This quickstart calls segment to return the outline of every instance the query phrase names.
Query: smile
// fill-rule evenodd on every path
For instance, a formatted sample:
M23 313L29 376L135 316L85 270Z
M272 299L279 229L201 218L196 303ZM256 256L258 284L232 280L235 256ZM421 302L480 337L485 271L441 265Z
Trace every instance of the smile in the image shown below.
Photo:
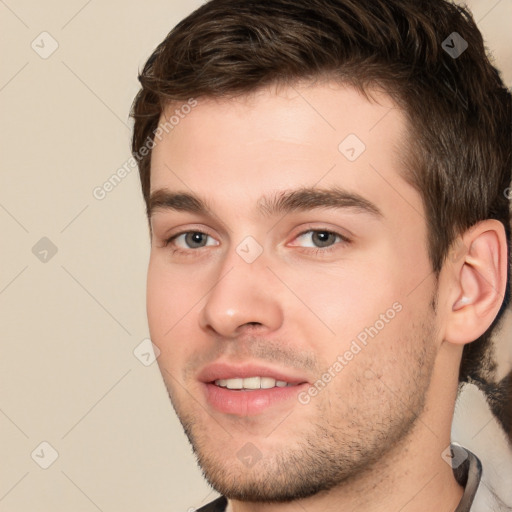
M215 385L232 390L247 390L270 389L278 386L279 388L297 385L288 382L279 380L269 377L254 376L245 378L239 377L227 379L219 379L214 381Z

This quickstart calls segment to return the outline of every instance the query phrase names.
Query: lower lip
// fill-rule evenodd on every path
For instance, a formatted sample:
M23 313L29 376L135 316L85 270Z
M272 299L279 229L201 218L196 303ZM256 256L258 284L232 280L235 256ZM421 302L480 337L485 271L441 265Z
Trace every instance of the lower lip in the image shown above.
M268 389L250 390L232 390L215 385L211 383L204 384L207 401L210 405L217 410L223 413L241 416L250 416L260 414L270 407L281 405L285 402L293 399L297 400L297 395L303 390L309 386L307 383L284 387L276 387Z

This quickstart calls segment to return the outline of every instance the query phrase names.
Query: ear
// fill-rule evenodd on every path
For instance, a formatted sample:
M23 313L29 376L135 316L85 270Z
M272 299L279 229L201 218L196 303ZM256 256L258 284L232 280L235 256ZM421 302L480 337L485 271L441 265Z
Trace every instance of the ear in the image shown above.
M451 258L449 265L449 279L451 283L448 294L448 304L452 308L447 314L444 340L456 344L465 344L475 340L483 334L493 322L499 311L504 298L507 280L507 260L508 250L505 229L502 223L496 220L489 219L480 222L468 230L455 243L455 258Z

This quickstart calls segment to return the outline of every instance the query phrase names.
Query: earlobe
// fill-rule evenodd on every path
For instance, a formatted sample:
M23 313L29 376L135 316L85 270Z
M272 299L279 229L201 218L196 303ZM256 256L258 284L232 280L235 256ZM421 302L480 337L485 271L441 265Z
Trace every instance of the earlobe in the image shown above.
M487 220L479 223L465 233L462 238L464 245L468 248L452 266L454 281L453 293L451 299L451 307L446 325L445 340L457 344L465 344L477 339L489 328L499 311L505 294L507 275L507 242L504 227L501 223L495 220Z

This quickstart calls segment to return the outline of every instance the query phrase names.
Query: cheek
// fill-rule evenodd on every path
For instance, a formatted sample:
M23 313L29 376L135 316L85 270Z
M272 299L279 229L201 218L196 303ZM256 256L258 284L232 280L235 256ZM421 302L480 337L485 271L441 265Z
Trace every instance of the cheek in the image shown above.
M399 309L380 318L376 316L362 324L362 328L354 328L357 333L353 336L339 336L336 341L327 348L329 352L325 357L325 371L335 375L324 396L324 403L337 403L336 409L343 411L349 416L353 414L359 415L359 420L374 415L385 415L385 409L389 409L390 403L399 408L396 397L402 397L406 403L405 397L417 388L419 376L417 367L425 342L426 331L422 327L421 322L410 310ZM360 406L365 403L364 411Z
M339 385L346 386L351 379L366 381L367 376L371 380L376 378L374 374L391 373L388 368L394 368L401 356L408 357L403 351L404 333L410 332L411 326L417 322L425 307L419 307L417 298L409 297L403 291L403 275L389 264L394 260L383 258L379 261L375 260L370 264L355 264L348 268L334 270L330 272L316 272L306 281L295 279L293 289L308 307L309 311L304 315L304 308L294 310L292 321L304 328L309 349L315 352L322 367L328 369L338 361L338 356L342 356L343 377L337 380ZM373 370L365 373L366 368Z
M158 268L158 264L150 261L147 278L146 303L148 321L151 334L154 344L158 341L171 326L171 321L172 305L176 302L175 299L169 291L168 287L167 276Z
M294 289L308 307L331 329L325 329L326 338L331 336L337 340L349 340L365 328L378 320L380 315L392 308L393 304L400 299L397 285L389 277L389 269L385 269L381 264L379 268L377 261L369 265L351 264L349 268L342 267L338 270L317 272L311 273L307 281L296 280Z
M191 330L191 322L201 304L197 302L202 295L196 280L179 273L172 273L169 267L150 260L147 277L146 304L149 329L152 341L160 350L163 358L167 359L167 355L176 343L190 338ZM182 343L183 348L191 343ZM174 349L173 356L177 355Z

